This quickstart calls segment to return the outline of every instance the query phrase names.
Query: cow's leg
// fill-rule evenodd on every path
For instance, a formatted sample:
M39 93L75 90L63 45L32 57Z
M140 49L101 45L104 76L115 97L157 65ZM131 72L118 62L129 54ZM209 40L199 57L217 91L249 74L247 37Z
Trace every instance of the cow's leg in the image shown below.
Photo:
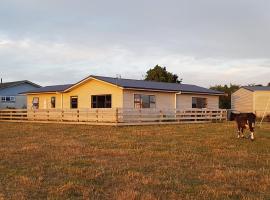
M244 138L244 129L245 128L241 127L241 138Z
M241 127L239 126L238 126L237 130L238 136L237 134L237 138L240 138Z
M253 123L249 122L249 127L251 134L250 135L250 139L253 140L254 140L254 133L255 123Z

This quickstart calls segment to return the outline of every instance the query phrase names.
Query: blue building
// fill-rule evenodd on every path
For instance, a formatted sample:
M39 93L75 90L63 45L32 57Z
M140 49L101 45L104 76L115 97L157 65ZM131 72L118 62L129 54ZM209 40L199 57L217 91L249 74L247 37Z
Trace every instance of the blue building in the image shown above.
M21 93L38 88L42 87L38 85L27 80L11 82L7 82L3 83L1 78L0 87L0 109L11 108L16 108L18 109L27 107L27 100L25 95L21 95Z

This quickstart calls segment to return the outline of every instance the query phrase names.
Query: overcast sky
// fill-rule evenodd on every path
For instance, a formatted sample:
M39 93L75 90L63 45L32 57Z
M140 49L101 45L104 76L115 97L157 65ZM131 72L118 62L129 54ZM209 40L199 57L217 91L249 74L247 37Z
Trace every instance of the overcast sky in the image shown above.
M168 70L178 74L184 82L208 87L210 85L230 83L239 84L258 83L265 84L270 82L270 0L116 0L112 1L94 0L0 0L0 75L4 81L10 81L26 79L42 85L73 83L91 74L110 76L115 76L120 73L122 77L141 79L147 70L157 64L166 66Z

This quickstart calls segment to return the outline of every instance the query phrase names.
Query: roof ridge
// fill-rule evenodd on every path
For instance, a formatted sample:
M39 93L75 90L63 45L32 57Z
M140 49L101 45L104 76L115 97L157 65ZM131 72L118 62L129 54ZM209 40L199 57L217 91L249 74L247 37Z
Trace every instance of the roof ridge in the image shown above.
M157 83L161 83L176 84L181 84L183 83L178 83L164 82L159 81L147 80L134 79L128 78L119 78L115 77L105 76L92 75L89 77L96 77L107 78L118 79L125 80L140 81L153 82ZM184 84L187 85L189 84Z
M55 85L49 85L43 87L48 87L61 86L73 85L75 84L59 84Z

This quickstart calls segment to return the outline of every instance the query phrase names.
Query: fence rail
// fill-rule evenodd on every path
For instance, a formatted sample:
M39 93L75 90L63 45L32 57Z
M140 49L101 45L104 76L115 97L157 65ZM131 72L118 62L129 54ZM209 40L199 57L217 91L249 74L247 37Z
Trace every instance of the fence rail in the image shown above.
M144 124L167 123L193 123L215 121L219 121L226 120L227 116L227 111L222 109L196 109L176 110L178 109L170 110L144 109L121 109L117 108L115 109L62 109L64 110L56 109L40 109L36 110L18 109L10 109L0 110L0 121L18 121L41 122L76 123L103 124L116 124L121 125Z

